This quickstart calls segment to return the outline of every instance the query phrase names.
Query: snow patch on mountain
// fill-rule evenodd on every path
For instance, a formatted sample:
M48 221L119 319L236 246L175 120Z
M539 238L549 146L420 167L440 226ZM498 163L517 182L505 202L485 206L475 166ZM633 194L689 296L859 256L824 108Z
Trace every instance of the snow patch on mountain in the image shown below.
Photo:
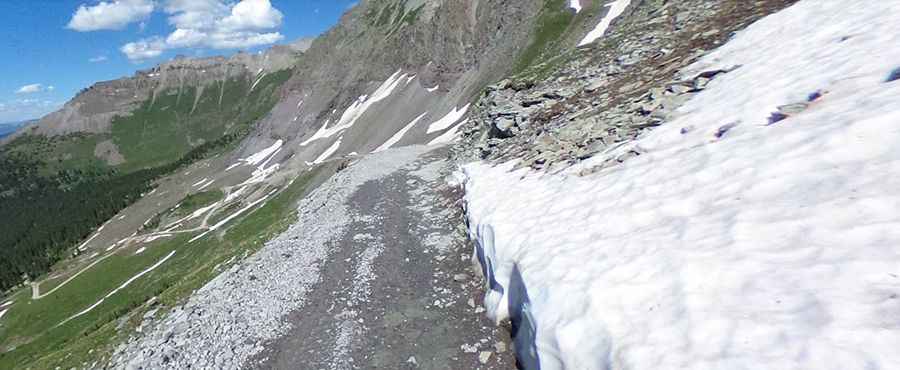
M891 368L900 362L900 272L900 146L900 82L886 82L900 59L900 2L827 2L806 0L753 24L721 48L702 59L687 72L740 67L719 77L680 109L678 117L619 150L638 149L641 155L592 175L576 176L578 168L558 174L513 170L514 162L494 166L478 162L462 168L470 230L489 288L484 304L493 319L514 319L520 356L540 364L541 369L592 368ZM586 166L602 163L615 152L587 161ZM770 119L788 104L792 113Z
M311 137L300 144L301 146L305 146L314 141L319 139L328 138L353 126L360 117L374 104L389 97L394 90L402 83L407 84L411 81L411 78L407 78L407 74L401 74L403 70L398 70L379 86L371 96L364 95L359 97L352 105L345 110L340 119L334 127L328 128L328 121Z
M459 121L467 112L470 105L468 103L460 109L458 109L455 107L443 117L436 121L430 124L428 128L427 133L428 134L447 129L455 123Z
M392 146L399 142L408 131L414 127L416 123L417 123L429 113L425 112L413 120L384 143L372 152L378 152L389 149Z
M464 120L459 123L439 136L430 141L427 145L439 145L451 143L457 140L460 134L459 129L466 124L469 120Z
M629 5L631 0L617 0L603 6L609 8L608 12L597 26L586 35L578 45L579 46L583 46L592 43L604 35L614 19L621 15Z
M569 8L573 9L577 15L582 9L581 0L569 0Z
M343 136L341 136L328 148L318 157L314 160L313 164L319 164L325 161L335 153L340 147L341 143L343 139Z

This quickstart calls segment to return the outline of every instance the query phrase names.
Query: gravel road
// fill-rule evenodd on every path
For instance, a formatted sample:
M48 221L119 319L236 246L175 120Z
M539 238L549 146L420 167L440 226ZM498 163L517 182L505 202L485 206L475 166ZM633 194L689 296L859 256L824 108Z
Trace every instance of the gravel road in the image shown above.
M111 367L137 369L162 368L289 369L507 369L515 367L506 332L485 318L480 307L481 284L472 271L470 249L464 234L454 192L444 184L443 176L448 170L446 150L421 147L405 147L367 156L329 179L300 203L298 222L251 257L223 273L158 322L146 325L151 328L118 349Z

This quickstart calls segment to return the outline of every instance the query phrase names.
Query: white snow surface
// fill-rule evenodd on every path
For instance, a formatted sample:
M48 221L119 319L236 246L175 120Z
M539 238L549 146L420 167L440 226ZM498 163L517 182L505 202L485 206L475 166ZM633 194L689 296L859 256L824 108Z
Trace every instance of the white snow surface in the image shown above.
M884 82L890 71L900 65L900 1L817 1L807 0L760 20L690 68L694 71L742 66L719 77L678 111L680 116L633 142L643 154L613 168L580 178L572 171L556 174L512 171L513 162L500 165L472 164L463 167L470 232L484 250L500 289L489 291L485 304L489 315L498 320L507 316L511 270L518 267L530 301L525 307L536 327L535 343L542 369L677 369L890 369L900 363L900 154L900 81ZM780 105L804 101L815 91L825 92L804 111L768 126L766 117ZM738 124L719 137L715 133L728 123Z
M0 319L2 319L2 317L10 310L8 309L3 309L5 310L0 310Z
M305 146L314 141L319 139L328 138L353 126L368 109L376 103L387 98L403 81L406 86L411 80L411 78L407 78L407 74L401 74L403 70L398 70L379 86L371 96L364 95L359 97L352 105L345 110L337 124L328 129L329 120L311 137L300 144L301 146Z
M407 132L415 126L420 120L426 116L428 112L425 112L413 120L403 128L396 133L384 143L372 152L378 152L386 150L400 141Z
M467 104L460 109L458 109L455 107L443 117L437 121L430 124L426 133L429 134L439 131L444 130L450 127L464 117L470 105Z
M605 7L610 7L607 13L598 25L584 37L578 46L583 46L592 43L604 35L614 19L621 15L629 5L631 0L616 0L605 5Z

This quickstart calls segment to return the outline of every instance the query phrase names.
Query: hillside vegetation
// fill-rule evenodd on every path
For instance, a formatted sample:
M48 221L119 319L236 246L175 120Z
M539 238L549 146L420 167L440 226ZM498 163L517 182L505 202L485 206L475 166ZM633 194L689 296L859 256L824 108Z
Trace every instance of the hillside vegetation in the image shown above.
M90 235L95 229L150 190L154 180L183 166L228 148L243 139L252 129L254 123L265 116L278 100L277 90L292 75L289 69L259 77L258 82L236 79L208 85L197 100L198 88L192 87L165 91L154 99L149 99L131 114L114 119L111 134L82 133L51 137L36 135L22 135L0 149L0 214L13 215L0 226L0 292L14 287L25 279L32 280L47 272L53 264L68 256L72 247ZM95 149L99 143L107 140L114 142L124 158L123 164L111 165L95 156Z

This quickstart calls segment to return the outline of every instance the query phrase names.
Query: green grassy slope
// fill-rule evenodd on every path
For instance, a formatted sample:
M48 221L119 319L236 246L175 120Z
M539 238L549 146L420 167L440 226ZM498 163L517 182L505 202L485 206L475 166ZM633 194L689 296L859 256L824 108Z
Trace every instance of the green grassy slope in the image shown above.
M226 262L237 256L245 256L261 248L265 242L286 229L296 218L296 203L308 192L313 181L321 171L329 169L320 168L306 173L263 205L230 223L222 235L211 235L187 245L188 240L200 232L184 234L148 244L142 253L135 255L133 249L122 251L104 260L52 294L39 300L30 300L30 289L23 289L12 296L16 303L0 322L0 369L35 368L70 368L106 358L109 354L109 345L130 335L145 313L153 309L163 312L180 302L223 270ZM156 269L134 281L124 289L106 299L91 311L70 321L65 320L86 309L127 280L158 262L173 251L174 255ZM187 199L182 203L195 202L206 203L217 194L206 194L193 199ZM16 349L4 353L10 346Z
M11 220L0 224L0 292L19 284L24 274L33 279L47 272L54 263L68 256L71 248L112 216L136 200L151 187L154 180L192 162L230 149L251 131L254 124L268 113L278 100L278 88L292 75L290 70L266 74L260 80L234 79L205 86L199 99L195 99L198 89L192 87L167 91L145 102L129 116L114 119L111 134L75 134L50 138L42 136L24 135L0 148L0 214L11 215ZM93 155L97 143L112 139L127 162L113 168Z
M554 60L559 58L571 51L570 46L562 42L568 37L599 10L602 5L600 1L591 1L577 14L568 5L568 0L545 0L537 19L535 28L531 36L531 41L525 49L520 53L513 70L513 74L522 74L527 71L530 73L537 73L542 69L546 69L548 64L552 64ZM537 69L537 71L528 71L530 69Z

